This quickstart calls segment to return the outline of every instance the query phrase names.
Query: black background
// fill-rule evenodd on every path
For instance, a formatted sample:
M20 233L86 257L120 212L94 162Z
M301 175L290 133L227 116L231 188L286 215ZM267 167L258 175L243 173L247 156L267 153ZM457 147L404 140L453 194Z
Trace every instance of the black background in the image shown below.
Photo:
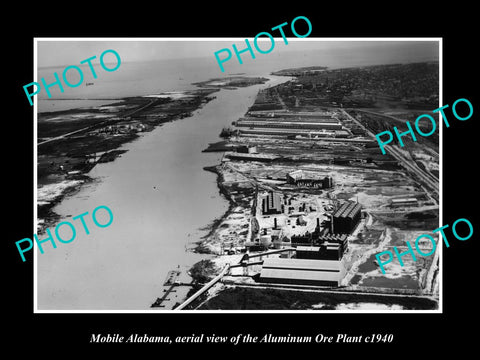
M2 322L7 333L4 344L21 351L31 348L53 357L68 356L80 352L143 350L153 351L154 356L164 357L164 349L197 351L198 356L211 356L216 351L221 355L247 350L259 356L256 349L291 350L301 356L322 356L325 352L349 350L360 356L391 356L397 353L407 356L441 353L450 348L464 351L475 344L477 301L475 292L477 277L474 267L477 260L480 229L476 210L477 196L477 125L480 109L475 85L478 80L475 28L474 7L457 2L444 7L433 5L420 8L418 3L385 3L379 7L363 3L352 6L344 2L333 5L290 2L272 4L263 8L243 2L203 3L193 6L185 2L175 9L159 3L138 3L113 3L101 9L97 4L55 5L35 5L17 12L11 10L2 25L6 47L2 57L7 81L3 83L3 183L6 190L2 245L4 290L2 294L6 322ZM474 225L474 235L467 241L461 242L449 236L451 247L444 249L443 286L444 314L134 314L33 314L33 258L30 254L22 264L14 242L33 235L33 108L28 105L22 86L33 81L33 37L250 37L301 15L308 17L314 27L310 37L443 37L443 104L451 104L459 98L468 98L474 107L473 117L462 122L450 117L450 128L443 128L443 224L451 224L459 218L468 218ZM89 344L91 333L148 334L152 336L204 334L233 335L240 333L261 336L266 333L314 336L319 333L335 336L338 332L352 335L395 334L392 344L262 344L237 346L216 344L175 345L151 344ZM10 14L15 21L7 23ZM60 352L60 346L69 350ZM202 353L207 348L213 352Z

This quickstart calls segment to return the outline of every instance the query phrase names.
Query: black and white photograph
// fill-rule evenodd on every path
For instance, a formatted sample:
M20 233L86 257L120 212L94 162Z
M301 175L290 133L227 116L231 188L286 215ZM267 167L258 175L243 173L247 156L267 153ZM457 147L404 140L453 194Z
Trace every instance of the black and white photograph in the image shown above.
M427 239L414 239L439 227L439 176L441 172L438 119L415 121L420 115L440 107L440 39L290 39L286 45L282 38L268 39L153 39L93 40L37 39L37 80L40 91L36 96L37 122L37 237L36 262L37 310L128 310L361 311L440 310L440 248ZM390 130L391 138L395 127L401 135L388 145L388 135L377 141L375 134ZM394 257L408 249L409 240L417 252ZM221 60L233 53L231 59L222 63L211 55L217 51ZM417 128L407 135L406 119ZM54 73L63 78L56 85ZM273 48L267 55L257 51Z
M58 17L52 4L36 4L14 13L18 23L14 29L4 21L4 112L3 171L7 202L3 241L7 346L18 350L30 346L53 358L74 354L96 356L168 356L228 357L237 353L243 356L354 356L362 358L403 353L416 357L443 354L451 347L474 348L476 332L465 327L476 314L475 281L479 235L476 158L478 103L474 10L463 4L421 6L408 2L378 6L366 3L270 4L262 12L259 4L208 3L168 5L162 4L96 4L83 12L63 3Z

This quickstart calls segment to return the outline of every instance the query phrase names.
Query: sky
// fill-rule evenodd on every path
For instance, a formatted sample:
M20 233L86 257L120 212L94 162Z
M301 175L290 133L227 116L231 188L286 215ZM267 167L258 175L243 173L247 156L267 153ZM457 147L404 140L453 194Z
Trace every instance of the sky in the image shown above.
M104 39L98 40L94 38L86 39L81 41L74 38L47 39L37 38L37 59L39 67L78 65L82 61L95 55L99 58L102 52L109 49L113 49L120 55L122 62L159 60L168 59L214 56L215 52L228 47L233 53L232 46L234 42L240 51L246 47L244 38L229 38L225 40L219 38L202 40L194 39L189 40L178 38L158 39L154 41L150 39L139 40L134 38L128 42L123 39ZM391 51L407 51L416 52L421 51L427 54L438 54L438 46L437 42L411 41L340 41L336 39L306 38L302 39L294 38L287 38L288 44L281 38L275 38L275 46L270 54L276 53L297 51L299 52L326 51L334 49L349 49L353 52L359 48L371 48L373 54L380 49L384 51L391 48ZM259 42L259 47L266 50L271 46L269 38L260 38L263 43ZM249 40L256 53L253 43L253 39ZM269 54L259 54L264 57ZM247 53L241 56L250 56Z

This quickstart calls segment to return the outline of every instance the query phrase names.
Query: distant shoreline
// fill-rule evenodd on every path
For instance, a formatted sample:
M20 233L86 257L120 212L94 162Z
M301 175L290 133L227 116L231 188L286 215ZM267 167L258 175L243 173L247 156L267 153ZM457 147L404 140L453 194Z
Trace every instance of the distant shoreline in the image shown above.
M123 101L123 98L109 99L92 99L84 98L80 99L70 98L64 98L60 99L41 99L40 102L50 102L53 104L52 108L46 109L38 110L38 115L47 115L47 114L78 109L86 109L91 107L113 105ZM78 107L78 103L75 108L70 106L63 108L64 107L52 109L54 105L60 104L64 105L68 102L90 102L95 104L88 104ZM45 107L45 105L42 106Z

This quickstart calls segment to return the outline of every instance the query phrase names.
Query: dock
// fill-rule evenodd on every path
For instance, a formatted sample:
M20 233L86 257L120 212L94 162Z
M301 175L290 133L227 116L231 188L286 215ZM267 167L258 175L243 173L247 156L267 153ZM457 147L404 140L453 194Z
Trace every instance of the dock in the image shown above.
M164 292L163 296L161 298L157 298L157 300L150 306L153 307L161 307L159 308L165 307L162 302L169 300L167 297L168 297L170 293L175 292L174 288L180 284L177 280L181 272L181 271L177 269L178 270L173 270L169 271L165 280L163 286L168 286L168 287Z
M168 272L167 276L163 285L166 286L176 284L177 279L181 272L179 271L181 270L172 270Z

